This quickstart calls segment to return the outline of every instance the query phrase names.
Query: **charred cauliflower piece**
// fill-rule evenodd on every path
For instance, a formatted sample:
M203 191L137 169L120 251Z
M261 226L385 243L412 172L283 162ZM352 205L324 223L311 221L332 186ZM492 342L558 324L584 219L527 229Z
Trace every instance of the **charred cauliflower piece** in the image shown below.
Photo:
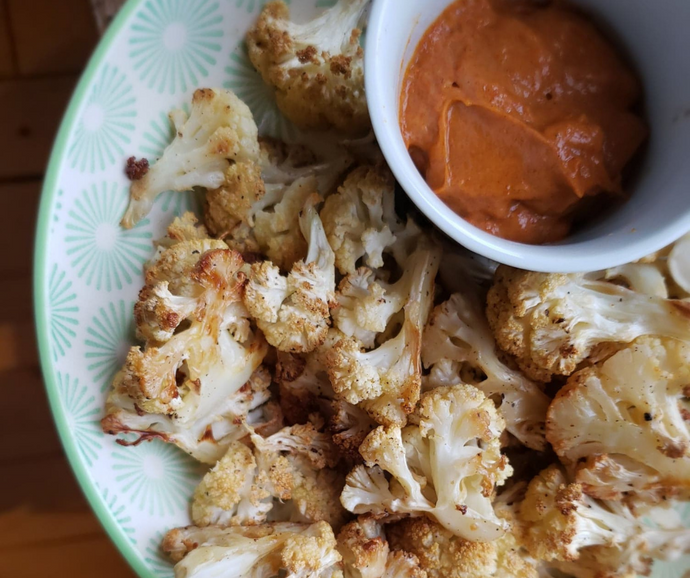
M121 223L124 228L131 228L148 214L157 196L166 191L187 191L197 187L212 189L219 187L224 181L226 172L233 163L257 162L259 155L258 130L249 109L231 90L205 88L196 90L193 96L190 117L182 110L173 111L170 115L176 134L173 141L143 177L132 182L130 189L130 203Z
M204 240L178 241L162 252L146 271L147 283L135 308L138 331L147 341L144 347L132 347L120 372L115 376L106 406L106 416L102 421L103 431L110 434L138 433L138 440L119 443L129 444L157 437L176 444L199 460L213 464L224 454L228 444L243 431L236 423L269 399L270 375L258 370L267 351L262 335L253 333L242 299L246 277L240 270L244 263L240 255L228 249L214 248L202 252ZM158 279L172 278L181 270L188 275L171 289L171 281Z
M521 508L525 545L536 558L548 562L549 566L573 576L587 578L615 578L623 576L650 575L653 559L673 560L690 551L690 529L684 528L673 508L673 503L637 511L622 502L598 501L585 495L580 484L569 482L559 466L553 465L542 472L531 482Z
M336 193L327 199L321 212L321 216L329 241L336 255L336 264L341 274L354 273L360 260L369 268L379 268L383 266L383 253L396 242L394 232L404 228L395 213L394 204L394 178L385 164L376 166L361 166L352 171L347 177Z
M422 360L426 368L431 368L431 374L426 380L425 387L449 385L462 382L461 376L472 372L480 374L475 385L496 402L506 422L506 429L524 444L533 449L543 450L545 446L544 432L546 413L550 400L536 384L518 372L505 365L496 354L496 345L478 300L469 295L455 293L445 302L435 308L426 327L423 338Z
M313 524L277 523L258 526L224 528L213 526L202 528L191 526L172 530L165 535L162 548L175 563L175 576L188 578L201 578L224 576L236 578L251 578L281 576L288 578L343 578L340 566L341 557L336 548L336 540L331 528L325 521Z
M421 383L421 362L420 357L422 332L433 303L434 291L434 282L440 259L440 251L435 247L421 247L410 256L402 277L391 293L396 304L382 304L382 308L392 312L401 304L404 316L400 330L393 336L369 351L363 350L359 340L354 335L336 341L324 355L329 377L337 396L352 404L358 404L380 423L390 425L404 425L407 415L412 412L419 398ZM352 304L351 309L356 309L364 300Z
M326 521L335 526L342 524L344 513L337 500L338 492L343 483L342 476L327 468L334 466L337 460L335 450L328 435L317 431L311 424L287 427L266 438L252 432L250 445L236 442L230 446L225 456L207 473L195 492L192 507L193 522L199 526L216 525L252 525L264 523L278 500L290 503L291 508L282 512L289 514L290 521L307 522Z
M502 537L492 542L473 542L462 539L426 517L404 519L387 527L387 533L391 547L395 550L406 550L417 557L421 568L426 572L428 578L538 578L536 564L519 545L512 533L508 532Z
M297 126L306 129L336 129L347 134L362 134L367 132L370 126L364 90L363 63L363 51L359 44L360 31L357 24L367 4L367 0L339 0L336 4L311 21L300 25L290 21L289 9L284 2L270 2L264 8L256 24L246 35L250 60L262 76L266 84L274 88L277 103L282 113Z
M380 427L369 434L359 450L367 466L356 466L348 476L341 500L346 508L356 514L371 513L379 518L394 514L417 516L428 515L454 534L472 541L492 541L502 536L508 526L493 513L492 500L495 485L501 485L512 472L505 457L501 455L499 438L506 426L492 403L477 389L467 384L437 389L424 395L420 401L417 418L418 424L405 427ZM389 482L384 471L392 475Z
M326 340L330 319L330 308L335 305L334 300L335 280L334 255L328 243L315 206L319 199L315 196L308 200L300 217L300 227L309 247L306 259L295 264L287 277L282 276L278 267L267 261L252 265L244 297L244 303L271 345L281 351L297 353L306 353L312 351Z
M580 466L578 477L588 494L605 499L619 499L632 493L650 499L690 492L690 345L675 340L645 337L637 340L602 363L573 374L550 406L547 423L547 438L563 461L574 466L583 459L603 456L603 460L591 459Z
M553 375L570 375L590 354L595 346L605 343L628 343L641 336L656 335L690 341L690 303L645 295L605 281L597 281L578 274L565 275L527 272L503 266L498 269L493 287L489 293L487 315L497 343L505 351L514 355L522 370L536 380L549 381Z

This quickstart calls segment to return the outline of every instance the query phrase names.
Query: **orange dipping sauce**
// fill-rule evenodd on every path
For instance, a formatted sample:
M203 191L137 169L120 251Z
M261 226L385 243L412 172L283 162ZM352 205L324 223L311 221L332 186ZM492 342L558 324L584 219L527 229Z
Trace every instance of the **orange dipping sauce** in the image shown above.
M533 0L458 0L449 6L423 36L405 74L401 99L401 125L403 137L415 164L437 195L460 216L476 226L499 237L534 245L561 240L569 234L574 219L593 207L585 200L601 193L622 198L622 171L649 134L643 119L632 111L641 99L640 82L590 21L565 3Z

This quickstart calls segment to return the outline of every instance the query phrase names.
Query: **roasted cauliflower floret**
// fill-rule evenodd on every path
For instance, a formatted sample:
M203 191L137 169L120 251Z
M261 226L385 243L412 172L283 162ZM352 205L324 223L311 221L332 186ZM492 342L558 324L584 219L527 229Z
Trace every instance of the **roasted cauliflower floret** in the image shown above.
M408 268L407 275L403 275L396 283L390 284L376 277L376 272L363 266L354 273L348 275L341 280L336 295L337 306L332 313L334 324L345 336L354 338L364 347L370 349L374 347L378 336L386 330L392 317L402 310L409 298L411 277L413 270Z
M427 574L419 567L419 561L416 556L404 551L391 552L382 527L373 517L362 516L344 526L338 536L338 549L342 556L344 578L427 578Z
M182 306L171 305L166 315L152 314L160 322L157 327L150 317L139 318L141 334L143 321L152 326L145 331L153 337L168 338L163 342L149 341L144 348L132 346L121 371L115 376L102 423L103 431L112 434L131 432L140 435L139 440L156 437L175 443L203 462L214 463L222 456L227 445L240 430L236 422L267 400L270 378L261 373L252 381L251 377L259 367L267 351L264 339L251 330L247 312L241 301L246 279L240 269L244 263L239 254L227 249L213 249L197 255L197 261L184 288L190 294L196 292L196 297L177 296ZM167 280L145 289L141 297L149 304L153 298L148 289L155 295L171 296ZM167 253L175 251L187 243L178 243L163 253L158 263L165 261Z
M458 383L471 372L479 375L473 382L476 386L495 401L506 421L506 429L524 444L534 449L543 450L545 445L544 428L546 413L550 400L535 383L504 364L496 354L496 345L478 300L469 295L455 293L445 302L435 308L426 327L423 338L422 359L425 366L432 368L431 376L427 380L428 387ZM446 376L442 378L433 369L438 362L444 362L438 370Z
M523 523L525 545L535 557L548 562L550 566L576 577L599 578L611 578L624 576L649 575L653 558L672 560L690 550L690 529L682 527L678 516L672 509L673 503L636 512L623 502L598 501L585 495L580 484L569 482L559 466L553 465L542 472L531 482L521 508L520 517Z
M336 465L337 457L329 436L319 432L310 424L287 427L266 438L252 432L250 446L237 442L230 446L226 455L207 473L194 494L192 516L194 523L200 526L215 525L248 525L264 523L277 501L290 501L291 509L282 508L291 521L312 522L324 520L338 527L343 521L344 513L337 500L337 494L343 483L342 476L326 468Z
M363 11L367 4L366 0L339 0L336 4L311 21L301 24L290 21L289 9L284 2L270 2L264 8L256 24L246 35L250 60L262 76L266 84L274 88L277 104L284 115L300 128L311 129L324 129L333 128L349 134L365 134L370 126L364 90L363 63L363 51L359 44L360 31L357 26Z
M626 530L618 525L627 522L608 509L603 504L584 494L581 485L568 483L566 476L559 465L553 465L540 473L530 482L525 498L521 503L519 516L524 528L524 545L534 557L545 561L578 559L580 550L591 546L612 545L624 540Z
M422 332L433 303L434 282L441 254L435 247L421 247L409 257L403 276L396 286L397 299L402 295L404 318L400 330L392 337L370 351L363 351L357 337L346 337L336 342L329 348L324 357L330 379L337 396L352 404L360 404L378 423L404 425L407 415L412 412L419 398L421 382L421 364L420 357Z
M265 254L274 264L285 270L289 270L295 262L306 256L307 244L298 226L299 215L307 198L316 193L325 197L331 193L339 176L352 160L344 151L333 152L329 158L317 159L312 152L299 145L287 145L278 141L262 139L259 162L237 163L228 168L223 186L206 193L206 222L211 232L224 238L232 248L242 251Z
M454 534L472 541L492 541L503 535L507 525L495 515L491 502L495 486L503 483L512 471L505 457L501 455L499 438L506 424L482 392L467 384L434 390L422 396L416 416L418 424L403 428L381 426L368 435L359 450L367 466L357 466L348 476L340 501L347 509L357 514L370 513L381 518L391 514L404 514L414 516L429 515ZM389 482L384 474L384 470L393 477Z
M199 578L211 576L231 576L235 578L251 578L281 576L288 578L342 578L340 563L341 557L336 548L336 539L330 526L325 521L313 524L279 523L258 526L221 528L216 526L201 528L192 526L171 530L165 536L162 548L176 564L174 575L187 578Z
M426 517L404 519L386 527L391 547L395 550L406 550L418 558L420 566L427 574L428 578L537 578L538 574L534 561L520 547L512 533L508 532L500 539L490 542L473 542L462 539Z
M224 181L226 172L232 163L256 162L259 156L258 130L248 107L230 90L205 88L196 90L193 96L190 116L179 109L170 114L176 133L174 140L165 150L161 158L156 161L142 178L132 182L130 189L130 203L121 223L126 228L131 228L149 213L154 201L159 194L166 191L187 191L197 187L212 189L219 187Z
M625 491L618 494L606 481L604 462L590 461L581 465L578 480L584 482L587 493L602 498L619 498L634 493L651 498L690 490L690 372L690 345L671 339L645 337L637 340L598 365L581 370L570 377L566 386L559 392L549 408L547 423L547 438L565 464L574 465L587 457L606 456L607 464L621 481L625 479L629 484Z
M315 208L318 196L307 201L300 217L300 227L310 246L305 260L295 264L287 277L282 276L279 269L269 262L256 263L252 266L244 297L244 303L271 345L284 352L303 353L312 351L326 340L330 319L330 308L335 305L334 299L335 281L334 256L326 238L321 222Z
M337 193L332 195L327 199L321 212L321 216L329 241L336 255L336 265L342 274L354 273L360 260L370 268L379 268L383 266L383 253L396 242L396 238L393 232L404 228L395 213L394 204L394 178L385 164L375 166L361 166L352 171L339 188Z
M494 285L489 293L487 315L498 344L502 349L515 356L518 364L530 376L538 380L549 381L553 375L570 375L590 354L595 346L604 343L628 343L643 335L656 335L690 341L690 303L664 299L635 292L606 281L597 281L578 274L563 275L527 272L502 266L498 269Z

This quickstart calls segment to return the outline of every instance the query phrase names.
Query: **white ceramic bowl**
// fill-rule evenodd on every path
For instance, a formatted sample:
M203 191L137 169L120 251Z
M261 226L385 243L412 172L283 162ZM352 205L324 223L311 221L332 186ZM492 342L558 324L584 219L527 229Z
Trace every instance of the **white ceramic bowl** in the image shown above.
M468 249L502 263L537 271L571 272L603 269L638 259L671 243L690 229L690 58L690 0L572 0L617 34L642 77L651 132L649 147L629 201L619 209L557 244L536 246L507 241L491 235L466 222L443 203L427 185L415 167L405 147L399 125L399 98L403 74L420 38L430 25L452 1L448 0L374 0L368 28L365 55L365 77L369 108L375 132L381 148L398 181L413 201L440 229Z

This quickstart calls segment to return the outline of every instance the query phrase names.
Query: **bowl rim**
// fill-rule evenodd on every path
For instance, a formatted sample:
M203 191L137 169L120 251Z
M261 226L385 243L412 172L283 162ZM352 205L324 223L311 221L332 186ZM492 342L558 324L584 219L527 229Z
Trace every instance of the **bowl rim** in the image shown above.
M690 213L649 233L640 236L633 228L627 235L624 243L620 242L616 245L600 246L607 235L603 233L597 238L575 244L561 243L541 245L532 245L506 240L479 229L458 215L437 196L420 175L406 151L400 151L396 141L399 136L400 127L397 117L395 123L387 122L385 110L393 105L398 117L399 103L384 101L384 60L380 56L385 37L386 14L395 0L373 0L367 31L364 55L364 70L366 94L373 129L381 150L398 183L415 205L443 232L465 248L500 263L519 268L542 272L573 273L607 269L638 260L671 244L690 230ZM404 75L405 68L401 61L399 68ZM399 97L399 86L394 93Z
M46 298L47 282L47 245L50 227L51 210L58 191L58 178L66 151L68 139L78 121L77 114L95 77L98 73L113 43L120 35L130 17L146 0L127 0L121 8L99 41L70 98L68 106L63 116L51 150L47 171L42 186L34 242L33 291L34 320L39 356L39 362L52 416L61 444L76 480L92 511L120 554L139 577L155 577L110 512L91 477L79 453L62 406L58 391L56 371L51 354L47 329L50 325Z

